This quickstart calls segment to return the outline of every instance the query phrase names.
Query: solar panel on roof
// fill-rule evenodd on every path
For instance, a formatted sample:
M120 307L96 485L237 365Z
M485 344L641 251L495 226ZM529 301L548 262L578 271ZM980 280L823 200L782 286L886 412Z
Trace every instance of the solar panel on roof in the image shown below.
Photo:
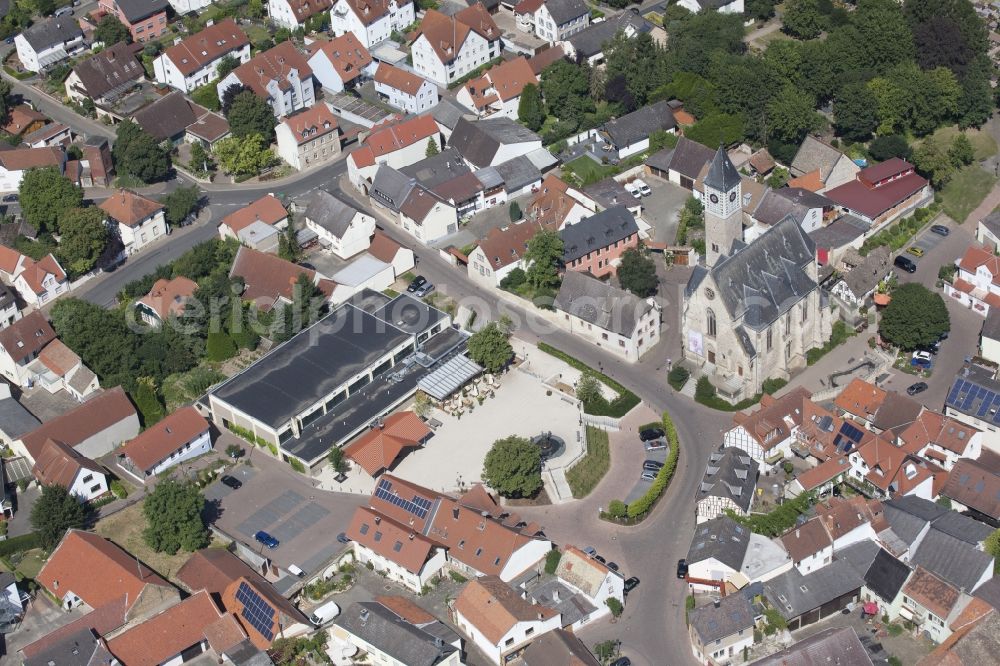
M950 392L946 400L946 404L952 405L956 404L956 401L965 384L964 380L960 379L957 379Z
M990 393L980 402L979 407L976 413L976 418L983 418L992 406L993 402L996 397L996 393Z
M965 396L959 408L963 411L967 411L970 407L972 403L975 399L977 392L976 387L972 386L971 388Z
M844 422L839 431L855 443L859 442L863 434L863 432L848 422Z
M241 614L257 631L269 641L273 639L273 631L275 612L273 607L245 582L241 582L236 594L236 598L243 606Z
M407 500L392 492L392 483L385 479L381 479L377 487L375 493L376 498L381 499L401 508L419 518L425 519L432 503L430 500L414 495L413 500Z

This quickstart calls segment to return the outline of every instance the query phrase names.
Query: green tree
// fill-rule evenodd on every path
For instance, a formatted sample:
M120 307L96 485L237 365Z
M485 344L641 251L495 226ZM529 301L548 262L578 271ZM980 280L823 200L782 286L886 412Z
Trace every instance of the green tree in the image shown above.
M955 166L951 159L948 151L935 137L927 137L913 153L913 161L918 170L930 180L935 188L941 188L950 180L955 171Z
M83 206L83 191L53 167L29 169L22 179L19 188L19 199L23 218L42 233L57 233L59 229L59 220L66 211Z
M165 217L167 222L172 225L180 225L191 213L195 211L201 198L202 193L197 186L180 187L167 195L162 201L165 208Z
M641 298L647 298L655 294L658 288L658 279L654 261L644 252L636 248L632 248L623 253L617 272L617 276L621 287L630 291Z
M520 98L518 110L518 118L520 122L533 131L538 132L541 128L545 119L545 112L539 88L536 84L530 83L524 86Z
M877 102L873 93L863 82L853 82L844 85L834 98L834 126L838 135L849 141L866 141L872 134L878 125Z
M83 507L78 499L70 493L66 487L58 484L43 485L40 495L31 508L30 521L32 527L39 535L40 543L45 550L50 551L58 544L68 529L79 529L84 526L85 512Z
M528 283L538 289L545 288L552 288L559 283L558 268L563 255L563 242L558 232L544 229L534 235L528 242L524 258L528 266L526 273Z
M549 111L561 121L565 121L571 124L571 131L575 131L585 114L594 109L594 103L589 94L589 68L573 64L566 60L560 59L542 71L541 90Z
M247 13L250 18L257 19L263 18L264 14L264 0L249 0L247 7Z
M742 15L707 11L691 15L684 20L664 22L668 33L667 48L667 57L675 63L683 63L683 70L705 77L715 53L741 54L745 51L743 19Z
M983 542L984 551L995 558L994 565L994 572L997 573L1000 568L1000 528L990 534Z
M966 134L962 133L955 136L950 147L948 152L949 158L954 166L958 168L969 165L974 161L975 157L974 147Z
M141 377L136 383L136 387L131 391L131 395L141 416L144 427L148 428L163 419L166 415L164 406L160 398L157 394L153 378L149 377Z
M600 381L592 372L586 372L581 375L575 386L575 394L577 399L585 405L603 399L603 395Z
M304 272L299 274L293 289L292 303L284 306L280 311L273 324L272 337L278 342L290 339L297 333L317 321L325 310L325 301L322 293L307 274Z
M895 0L858 0L856 9L851 16L851 25L849 30L851 47L854 51L855 62L845 67L844 71L870 69L878 72L885 71L900 63L910 61L914 54L912 35L906 20L900 3Z
M206 343L206 359L215 362L219 362L227 360L237 354L237 348L231 337L224 331L210 331Z
M815 39L827 26L827 18L821 13L818 0L790 0L785 3L785 8L782 17L782 27L783 31L794 37L801 39Z
M742 115L717 113L708 116L698 121L685 131L685 137L707 146L729 145L742 139L744 135L744 120Z
M880 335L894 344L906 350L911 350L923 345L928 345L938 341L941 335L950 330L950 320L948 311L940 294L931 291L919 283L907 283L894 290L889 304L884 310L880 326Z
M142 534L145 543L156 551L174 555L181 550L193 552L210 544L210 535L204 524L202 516L205 500L199 488L194 483L177 481L172 475L160 480L143 501L143 513L148 523Z
M745 4L745 13L747 17L759 21L765 21L775 15L774 9L776 4L775 0L748 0ZM773 41L771 44L777 43Z
M215 155L221 167L230 173L236 175L256 175L276 161L273 151L266 145L263 137L259 134L251 134L241 138L234 136L228 137L218 142L215 147Z
M200 142L191 143L190 160L188 166L189 169L196 174L209 173L215 170L214 162L209 154Z
M94 31L94 41L103 43L107 48L120 42L131 43L131 34L126 26L124 26L113 14L107 14L101 20L96 27Z
M131 120L124 120L118 125L115 142L112 151L115 165L118 173L130 175L146 183L150 183L162 180L170 173L171 167L169 152L165 149L150 135Z
M517 201L511 201L509 208L509 218L511 222L517 222L523 218L523 214L519 204Z
M518 436L510 436L495 441L484 461L482 480L500 495L510 498L532 497L542 488L540 448L529 440Z
M222 57L217 66L217 71L216 78L221 81L223 79L240 66L240 60L231 54Z
M279 238L279 256L284 259L294 263L299 261L302 256L302 250L298 240L297 231L293 220L290 215L288 223L284 231Z
M872 158L877 161L884 161L893 157L898 157L909 160L912 152L906 138L900 135L893 135L877 136L869 145L869 152Z
M226 116L229 122L233 137L243 138L258 134L265 142L270 143L274 138L274 130L276 123L274 113L269 104L263 99L250 90L245 90L236 95L228 109Z
M425 157L432 157L439 154L440 152L439 148L434 138L431 137L427 145L425 152Z
M490 372L498 372L512 357L514 352L509 340L510 335L508 330L501 322L492 321L470 337L468 341L468 347L470 358Z
M331 468L335 474L343 474L347 472L349 468L342 447L334 446L327 455L327 459L331 466Z
M606 604L611 612L613 617L616 618L620 617L623 612L624 608L620 600L614 597L610 597L606 599Z
M103 211L97 207L73 208L64 212L60 218L59 226L61 235L57 254L72 274L80 275L90 270L96 263L107 245L109 237L108 227L105 223Z
M785 143L799 144L808 132L818 128L823 120L815 110L815 100L809 94L799 90L788 84L781 92L768 103L767 109L770 122L770 137L775 138Z
M10 82L4 79L0 79L0 121L6 122L8 118L11 105L11 92L12 88Z

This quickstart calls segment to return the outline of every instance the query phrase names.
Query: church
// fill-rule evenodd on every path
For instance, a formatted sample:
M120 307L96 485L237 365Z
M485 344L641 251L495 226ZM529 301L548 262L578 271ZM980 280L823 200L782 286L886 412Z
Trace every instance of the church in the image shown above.
M696 266L686 286L682 320L683 361L695 377L707 375L722 398L734 403L757 394L767 378L788 379L793 371L806 366L806 351L823 345L830 335L831 319L826 297L819 288L814 243L796 221L789 216L748 245L743 242L741 177L724 149L717 150L704 181L706 266Z

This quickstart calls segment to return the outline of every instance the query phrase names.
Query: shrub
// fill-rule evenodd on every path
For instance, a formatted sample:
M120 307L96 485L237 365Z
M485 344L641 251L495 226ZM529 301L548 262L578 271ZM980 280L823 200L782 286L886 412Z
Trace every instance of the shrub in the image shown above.
M224 331L213 331L208 334L206 345L206 356L207 360L217 362L225 361L236 355L237 349L235 344L232 339Z
M807 365L813 365L833 349L842 344L854 334L844 321L836 321L832 327L831 338L821 347L812 348L806 352Z
M623 605L618 599L613 597L609 597L606 601L606 605L607 605L611 612L613 617L617 618L620 617L623 611Z
M469 580L465 576L453 570L449 571L449 575L454 582L461 584L466 582Z
M767 378L762 385L762 392L768 395L772 395L778 391L786 385L787 385L787 380L779 378Z
M716 390L707 376L703 376L698 379L696 386L695 399L699 402L707 402L716 397Z
M640 400L636 395L608 376L598 372L575 358L541 341L538 345L538 349L562 360L571 366L583 372L592 374L613 390L619 394L615 400L609 402L602 398L589 404L584 404L586 413L596 416L608 416L614 418L621 418L639 404Z
M609 469L610 463L609 441L607 432L587 425L586 432L587 451L584 456L566 472L566 479L575 498L581 498L590 494Z
M668 374L668 382L674 390L680 391L690 377L690 372L682 366L679 365L672 368Z
M125 486L121 481L116 479L110 483L110 489L117 499L123 499L128 496L128 492Z
M37 531L23 535L9 538L0 542L0 556L6 556L38 548L42 546L40 537Z
M670 450L664 463L650 487L644 495L627 505L626 516L632 520L644 518L648 514L669 484L675 471L679 455L679 444L673 423L668 413L664 412L662 419L662 426L670 443Z
M304 474L307 470L304 464L300 461L293 457L289 457L289 465L297 472Z
M798 517L807 511L812 504L814 495L811 491L800 495L792 500L787 500L771 512L763 514L752 514L748 516L741 516L726 509L727 515L737 522L750 528L753 532L770 537L779 536L795 525Z
M548 574L554 574L561 559L561 551L554 549L548 552L545 559L544 571Z
M623 518L627 513L627 506L623 501L615 499L610 502L608 508L608 514L614 518Z

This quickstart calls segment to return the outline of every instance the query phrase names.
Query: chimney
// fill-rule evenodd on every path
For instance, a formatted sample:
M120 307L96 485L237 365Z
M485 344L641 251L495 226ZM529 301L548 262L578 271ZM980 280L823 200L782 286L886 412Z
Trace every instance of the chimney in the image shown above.
M381 518L381 517L377 515L374 517L374 521L376 525L380 524Z
M540 611L538 614L537 612L537 618L539 621L543 620L543 615Z
M367 620L369 615L369 613L368 609L363 608L360 612L359 617L360 621L364 624Z
M553 591L552 596L553 601L557 603L560 602L561 598L560 597L560 593L558 589L557 589Z
M452 511L454 520L458 520L459 516L460 509L458 507L454 507Z
M715 598L713 601L713 604L715 608L719 608L720 606L720 600L719 598Z

